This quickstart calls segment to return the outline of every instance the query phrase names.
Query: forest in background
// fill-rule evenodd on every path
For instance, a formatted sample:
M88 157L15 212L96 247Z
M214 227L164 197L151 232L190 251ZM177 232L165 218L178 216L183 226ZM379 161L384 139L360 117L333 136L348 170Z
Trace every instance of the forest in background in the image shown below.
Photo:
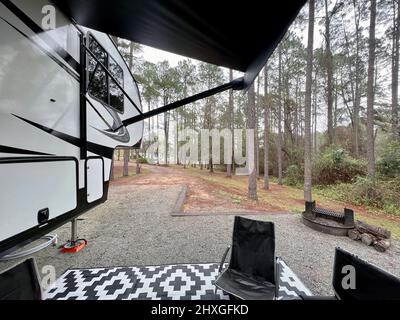
M398 96L400 21L400 8L398 0L310 0L275 51L249 91L245 94L233 91L208 98L146 121L142 155L146 158L146 149L156 138L150 133L162 131L169 144L172 137L171 120L178 124L178 129L187 128L201 129L254 128L256 132L255 162L257 170L249 178L249 198L257 200L257 179L264 179L264 188L268 190L270 182L304 188L304 200L311 200L313 190L332 198L355 204L360 204L381 209L388 213L400 215L400 129ZM225 83L242 75L234 71L188 59L181 60L175 67L165 61L155 64L143 60L141 46L121 39L116 39L138 82L141 91L143 108L147 111ZM211 156L207 163L187 163L181 165L198 166L205 170L226 170L228 178L235 172L231 165L214 165ZM166 155L162 162L168 164L170 155ZM125 160L129 157L126 151Z

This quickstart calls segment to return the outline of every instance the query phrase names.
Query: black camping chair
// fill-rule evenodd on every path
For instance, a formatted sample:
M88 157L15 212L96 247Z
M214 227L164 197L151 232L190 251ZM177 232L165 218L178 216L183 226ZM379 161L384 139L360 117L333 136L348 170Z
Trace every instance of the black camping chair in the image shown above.
M274 224L270 222L257 221L235 216L231 256L229 265L226 270L219 274L215 282L215 294L219 288L231 297L247 300L273 300L277 295L278 287L276 277L275 241ZM219 268L219 272L222 271L225 260L230 248L229 246L224 255Z
M37 271L35 260L31 258L5 271L0 274L0 300L42 300L42 293Z
M333 288L337 299L346 300L400 300L400 279L382 269L379 268L362 260L356 256L347 252L340 248L336 248L335 255L333 275ZM354 273L355 278L351 280L352 272Z
M335 253L332 284L334 290L335 296L315 296L311 297L301 296L303 300L380 300L400 300L400 279L389 273L377 267L362 260L356 256L340 248L336 248Z

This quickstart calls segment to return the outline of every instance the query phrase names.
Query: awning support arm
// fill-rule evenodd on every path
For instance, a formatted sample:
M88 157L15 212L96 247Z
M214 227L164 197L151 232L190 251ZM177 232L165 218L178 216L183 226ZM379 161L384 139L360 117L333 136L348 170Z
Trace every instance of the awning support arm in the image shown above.
M183 99L145 113L140 114L134 117L122 121L123 125L115 130L117 131L123 126L128 126L152 117L178 108L197 101L208 97L231 89L236 90L242 90L244 83L244 78L238 78L233 81L200 93Z

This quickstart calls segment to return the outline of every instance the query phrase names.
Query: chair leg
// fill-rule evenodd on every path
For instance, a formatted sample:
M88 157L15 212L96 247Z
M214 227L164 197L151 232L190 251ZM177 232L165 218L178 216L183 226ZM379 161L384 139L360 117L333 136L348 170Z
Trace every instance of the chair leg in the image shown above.
M225 251L220 263L218 270L218 275L217 273L216 280L218 277L221 273L227 256L231 248L232 247L228 246ZM217 287L214 282L215 289L214 292L214 299L217 300Z
M217 296L217 291L218 289L215 285L214 295L214 299L217 300L221 300L220 297ZM238 299L234 296L230 294L228 294L229 298L230 301L235 300L240 300ZM223 290L222 292L224 292Z

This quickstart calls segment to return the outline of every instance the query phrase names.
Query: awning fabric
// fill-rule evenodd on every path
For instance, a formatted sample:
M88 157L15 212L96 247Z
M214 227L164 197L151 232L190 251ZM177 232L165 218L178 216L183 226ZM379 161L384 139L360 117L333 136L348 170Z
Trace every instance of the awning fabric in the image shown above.
M78 24L139 43L213 64L230 68L246 73L245 78L247 86L251 83L262 68L273 51L304 4L306 0L248 0L242 1L222 0L70 0L52 0L67 16L74 19Z

